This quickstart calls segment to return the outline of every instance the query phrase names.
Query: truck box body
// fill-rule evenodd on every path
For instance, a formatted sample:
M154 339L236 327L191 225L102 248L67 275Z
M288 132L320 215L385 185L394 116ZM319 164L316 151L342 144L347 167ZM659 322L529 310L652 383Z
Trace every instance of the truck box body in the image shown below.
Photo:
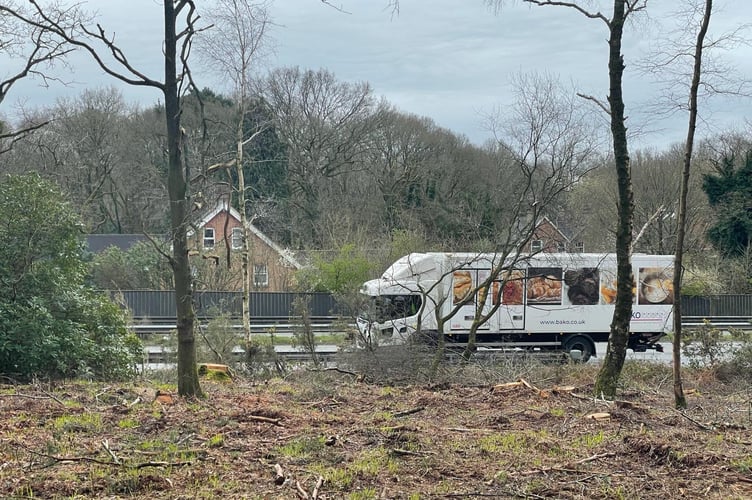
M488 319L477 327L477 341L479 345L535 348L547 350L569 350L575 336L592 345L594 355L594 343L607 341L613 314L616 291L616 258L614 254L540 254L518 258L514 263L500 262L496 254L448 253L421 253L404 256L387 269L381 278L364 283L362 292L373 298L371 312L358 318L359 331L367 341L381 344L406 342L419 333L437 336L441 330L448 342L466 342L479 306ZM656 341L672 327L673 293L673 256L635 254L632 258L634 280L630 348L641 351L657 347ZM436 313L446 321L440 328Z

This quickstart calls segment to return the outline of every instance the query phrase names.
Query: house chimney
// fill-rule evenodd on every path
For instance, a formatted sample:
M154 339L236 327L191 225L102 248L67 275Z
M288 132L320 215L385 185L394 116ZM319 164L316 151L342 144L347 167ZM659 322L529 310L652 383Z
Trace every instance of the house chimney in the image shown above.
M230 207L230 194L228 193L224 193L219 195L219 202L223 211L229 211Z

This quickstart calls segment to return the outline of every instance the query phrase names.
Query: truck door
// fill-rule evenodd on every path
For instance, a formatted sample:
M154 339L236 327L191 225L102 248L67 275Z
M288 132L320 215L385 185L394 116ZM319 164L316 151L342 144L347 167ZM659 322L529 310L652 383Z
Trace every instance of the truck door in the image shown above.
M496 316L498 319L498 326L499 330L519 330L524 329L525 323L524 313L526 309L524 305L526 292L526 283L524 270L513 270L506 271L500 276L500 280L494 282L494 287L492 299L494 304L500 303Z
M451 307L453 308L464 301L469 295L473 294L473 299L462 305L460 309L450 320L450 331L459 330L466 331L471 328L476 310L476 306L478 298L478 285L487 280L490 275L490 270L484 269L461 269L453 272L452 280ZM486 299L483 305L483 315L490 313L491 305L490 291L486 295ZM491 319L478 328L479 331L490 329Z

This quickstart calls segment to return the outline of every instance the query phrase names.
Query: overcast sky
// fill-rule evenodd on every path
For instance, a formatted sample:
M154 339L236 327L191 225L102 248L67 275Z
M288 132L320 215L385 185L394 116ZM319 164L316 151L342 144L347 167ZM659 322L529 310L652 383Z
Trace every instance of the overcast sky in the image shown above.
M467 136L478 145L491 136L483 124L483 116L497 107L512 105L510 77L516 73L547 72L583 93L606 99L607 90L607 29L602 21L587 19L570 8L528 6L519 1L509 1L498 15L487 8L483 0L401 0L399 14L394 13L387 0L332 0L342 11L327 6L318 0L275 0L272 7L274 54L266 61L269 67L298 66L304 69L328 68L342 81L368 81L377 96L383 96L400 110L432 118L438 125ZM83 4L100 12L100 22L122 46L134 66L161 80L161 0L90 0ZM46 90L28 81L15 88L0 110L6 115L12 114L15 100L30 106L52 104L57 98L78 96L83 88L116 85L127 99L147 106L161 98L157 91L129 88L102 74L88 59L79 56L72 61L77 71L63 77L72 83L66 87L54 84ZM643 127L646 107L656 95L656 88L650 76L637 74L634 64L657 37L660 29L643 21L639 26L628 26L623 52L626 58L625 95L630 129ZM752 113L752 99L714 98L703 110L709 121L700 132L742 129ZM752 22L752 0L719 0L710 31L718 35L743 22ZM651 131L632 144L662 148L686 136L686 116L680 115L649 126ZM749 47L738 47L726 56L739 75L752 79L752 54ZM653 17L662 18L679 0L649 0ZM226 90L207 73L202 73L199 85ZM612 0L591 1L609 14Z

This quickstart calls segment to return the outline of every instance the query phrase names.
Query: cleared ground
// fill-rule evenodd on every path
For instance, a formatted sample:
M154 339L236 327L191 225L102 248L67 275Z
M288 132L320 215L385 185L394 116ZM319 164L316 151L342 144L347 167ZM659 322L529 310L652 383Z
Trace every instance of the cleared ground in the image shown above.
M369 359L349 360L349 369L312 371L299 368L269 380L202 381L208 398L188 401L173 397L173 386L146 381L124 384L70 383L21 385L7 381L0 388L0 498L311 498L326 499L413 498L752 498L752 392L747 384L722 383L710 372L686 372L685 386L691 407L684 413L673 409L671 374L666 365L628 362L618 400L610 403L591 396L597 366L542 365L520 359L481 365L443 365L431 370L430 357L403 358L384 352Z

